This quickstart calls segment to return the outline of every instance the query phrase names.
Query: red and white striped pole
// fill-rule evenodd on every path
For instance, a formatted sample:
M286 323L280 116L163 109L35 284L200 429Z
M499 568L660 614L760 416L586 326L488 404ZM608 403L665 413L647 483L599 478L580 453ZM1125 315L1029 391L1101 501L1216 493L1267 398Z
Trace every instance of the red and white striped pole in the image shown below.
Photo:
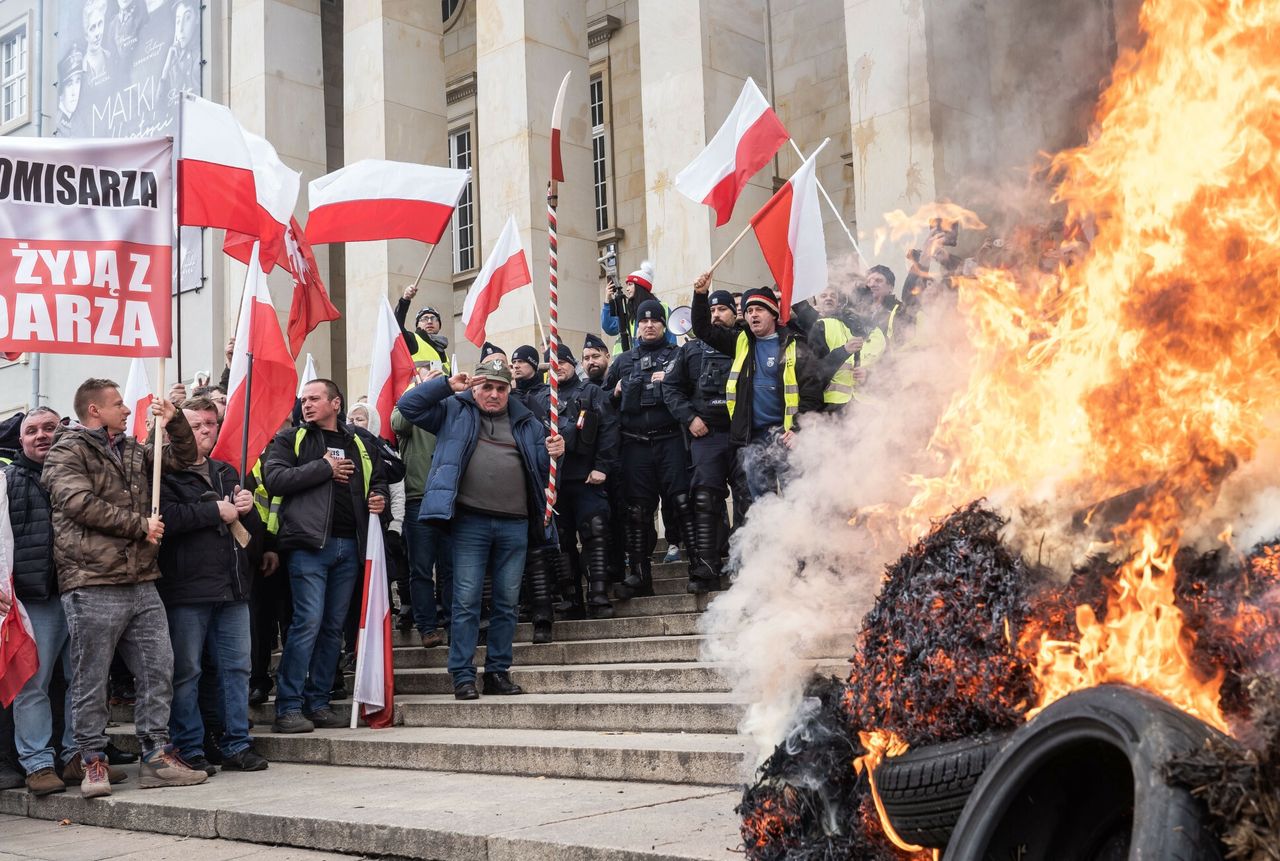
M564 75L553 109L550 133L551 152L550 179L548 184L547 201L549 256L549 311L548 326L550 360L549 399L550 437L558 436L559 400L559 384L558 283L557 192L558 183L564 181L560 142L563 107L567 86L571 76L571 72ZM555 458L551 458L548 485L546 492L545 523L549 525L555 513L554 508L557 496L558 469Z

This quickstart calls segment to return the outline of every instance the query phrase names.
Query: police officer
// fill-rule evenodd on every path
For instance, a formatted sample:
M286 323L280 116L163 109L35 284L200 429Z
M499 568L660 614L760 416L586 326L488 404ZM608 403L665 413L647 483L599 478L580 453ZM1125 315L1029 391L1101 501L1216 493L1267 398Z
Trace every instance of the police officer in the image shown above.
M600 337L589 333L585 337L582 352L582 366L587 380L603 387L610 360L610 354L609 349Z
M732 362L731 357L718 351L705 340L689 340L679 349L663 381L663 396L668 409L689 434L692 475L689 490L693 512L693 534L685 536L690 568L688 591L695 594L719 588L720 575L721 526L730 477L735 473L734 447L730 441L726 388ZM727 332L735 332L737 325L735 303L731 293L719 289L709 295L711 324Z
M692 534L692 509L688 502L687 454L680 425L663 400L662 387L667 366L674 358L678 348L666 341L665 313L661 303L650 299L637 307L637 345L614 359L605 382L620 413L623 490L627 501L626 524L627 546L631 571L614 592L620 599L652 594L651 555L656 545L655 514L661 496L685 503L677 508L683 532Z
M620 583L625 576L626 561L625 504L621 480L621 467L617 468L607 476L606 489L610 505L609 577L611 582ZM608 395L606 378L611 359L610 349L599 336L589 333L584 338L581 367L586 380L599 386Z
M407 314L412 300L417 295L417 288L410 284L405 290L395 309L395 316L400 327L406 344L415 362L427 361L432 363L432 369L441 371L448 376L451 372L446 354L448 339L440 334L442 322L439 312L428 306L421 309L415 319L415 331L411 332L406 329Z
M609 528L610 508L605 484L616 469L619 452L618 420L609 398L597 384L580 380L576 372L576 361L569 347L562 344L558 349L559 410L558 428L565 441L565 453L558 466L559 486L556 508L561 551L568 552L579 539L587 571L586 613L591 618L613 618L614 612L608 596L609 568ZM582 606L579 579L576 568L569 567L574 606Z
M511 358L511 368L515 385L510 394L532 411L539 420L546 424L549 416L549 387L542 376L538 350L530 345L522 345L513 352Z

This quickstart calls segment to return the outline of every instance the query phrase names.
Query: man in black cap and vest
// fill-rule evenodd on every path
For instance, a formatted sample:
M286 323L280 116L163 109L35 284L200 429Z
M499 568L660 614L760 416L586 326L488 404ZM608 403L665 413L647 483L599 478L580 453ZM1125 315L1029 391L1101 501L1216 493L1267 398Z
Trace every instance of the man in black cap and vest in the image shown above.
M611 582L620 583L625 576L626 562L625 503L621 480L620 462L617 468L607 476L606 490L610 505L609 575ZM600 387L607 397L610 393L606 385L606 378L611 358L609 347L598 335L587 333L584 340L581 365L586 380Z
M647 300L637 307L637 345L617 357L609 368L605 384L620 412L623 489L627 501L626 530L630 572L614 592L621 600L641 595L652 595L651 555L657 542L654 518L661 496L670 499L676 508L683 534L692 534L693 511L688 498L688 463L682 428L665 403L662 386L667 368L679 348L666 341L665 310L657 300Z
M746 326L738 331L712 325L708 292L711 279L706 273L695 282L691 309L694 334L717 350L733 357L726 386L726 405L730 420L730 439L737 448L739 462L746 473L748 490L753 500L778 488L786 470L786 452L794 446L799 414L823 409L823 380L807 344L788 327L779 327L780 310L777 297L770 287L753 288L743 293L743 309Z
M428 306L421 309L415 318L415 329L412 333L406 329L407 316L411 301L417 295L417 288L411 284L405 290L395 309L395 317L401 328L405 342L415 362L425 361L433 363L431 369L440 371L447 375L451 372L446 353L449 340L440 334L442 323L442 319L438 311Z
M694 513L692 535L685 536L690 562L689 593L702 593L718 588L721 574L720 549L723 544L721 530L730 480L736 470L735 449L730 440L726 388L733 357L717 350L704 339L688 340L678 351L663 381L663 394L667 407L689 434L692 474L689 491ZM730 291L718 290L711 293L709 300L711 325L729 334L737 331L736 304Z

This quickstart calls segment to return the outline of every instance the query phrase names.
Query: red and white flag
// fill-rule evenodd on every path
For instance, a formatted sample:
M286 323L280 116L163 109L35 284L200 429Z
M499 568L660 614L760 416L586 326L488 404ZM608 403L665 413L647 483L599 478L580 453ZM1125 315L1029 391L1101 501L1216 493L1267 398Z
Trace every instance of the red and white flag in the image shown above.
M131 410L127 430L138 442L145 442L149 432L147 424L148 409L155 396L143 360L135 357L131 362L129 371L122 395L125 405Z
M305 386L319 377L313 357L311 353L307 353L302 374L300 376L297 391L297 397L300 399L302 395L302 391Z
M0 471L0 592L6 595L10 602L10 608L0 619L0 705L7 708L39 667L38 651L29 617L16 595L13 584L14 540L10 523L5 476Z
M787 322L793 304L815 296L826 289L828 276L825 239L815 172L815 160L825 143L806 160L791 178L750 220L766 262L778 285L781 321Z
M384 298L379 316L375 326L368 387L367 391L379 421L378 434L394 446L396 441L391 419L393 410L399 397L406 389L414 377L414 362L401 335L401 330L388 301Z
M239 471L248 472L294 406L297 375L292 355L288 351L271 298L265 274L259 266L250 264L244 290L230 372L227 405L218 441L212 453L213 458L229 463ZM252 393L247 427L245 421L249 352L253 355ZM249 462L241 467L242 437L247 433ZM253 248L253 258L258 259L258 248Z
M483 267L468 291L462 311L462 321L465 327L465 336L475 345L482 346L486 338L485 330L488 317L498 306L504 295L532 283L528 264L520 239L514 216L509 216L496 244L486 260Z
M701 154L676 176L675 186L681 193L694 200L712 207L717 213L716 226L722 226L730 220L737 199L751 177L772 158L777 151L789 138L789 134L753 80L747 78L737 101L721 127Z
M357 711L371 728L387 728L394 724L394 681L391 612L388 590L387 571L381 524L378 515L370 513L364 581L352 706L351 727L357 726Z
M183 225L219 227L256 235L259 229L258 201L253 160L241 127L227 107L190 94L184 94L182 102L182 128L178 166L178 201L179 223Z
M431 244L438 243L469 180L470 171L392 161L365 159L311 181L309 188L310 213L306 230L307 239L312 245L336 242L412 239Z
M273 145L261 136L242 130L243 137L250 153L255 183L258 229L254 232L261 242L260 260L263 270L269 272L280 258L286 256L285 232L292 219L299 192L301 175L284 164L280 159Z

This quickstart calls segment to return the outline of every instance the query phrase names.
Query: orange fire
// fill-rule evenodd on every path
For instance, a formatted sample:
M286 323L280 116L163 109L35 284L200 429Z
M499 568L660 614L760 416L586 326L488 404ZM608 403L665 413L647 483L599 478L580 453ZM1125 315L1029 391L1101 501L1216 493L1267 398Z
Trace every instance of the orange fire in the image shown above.
M1267 415L1280 400L1280 164L1280 65L1275 52L1280 3L1245 0L1147 0L1140 15L1146 41L1139 51L1121 57L1100 103L1089 143L1053 158L1054 201L1065 206L1067 235L1092 237L1084 253L1059 256L1052 272L985 269L959 283L958 306L973 348L968 385L951 400L933 435L929 450L943 466L936 474L911 476L914 498L897 516L901 534L917 535L958 501L988 495L1010 511L1033 507L1064 526L1073 511L1136 488L1144 488L1147 506L1113 535L1106 549L1125 562L1113 583L1104 619L1081 607L1076 614L1079 642L1042 641L1034 646L1045 695L1034 711L1073 690L1114 680L1148 688L1221 729L1217 680L1201 678L1188 659L1192 642L1173 603L1172 561L1179 534L1211 503L1224 477L1253 454L1269 429Z

